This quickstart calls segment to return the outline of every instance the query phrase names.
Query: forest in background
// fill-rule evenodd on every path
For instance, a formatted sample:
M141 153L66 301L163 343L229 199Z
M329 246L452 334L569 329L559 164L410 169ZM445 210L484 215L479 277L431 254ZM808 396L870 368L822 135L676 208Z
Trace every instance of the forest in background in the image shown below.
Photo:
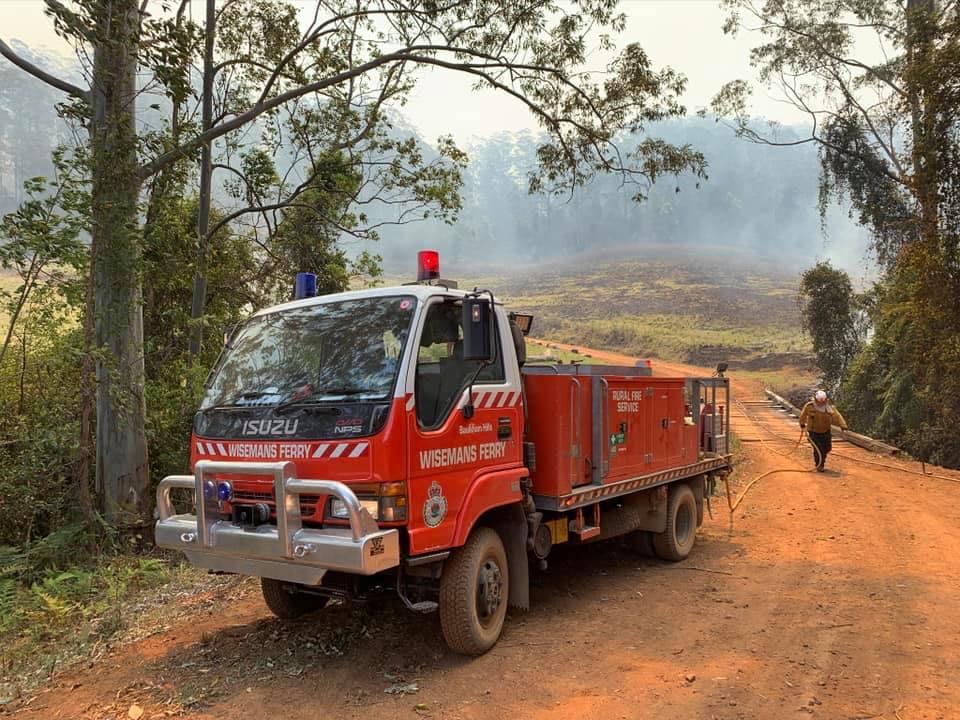
M382 257L384 271L391 275L408 272L417 249L438 248L449 266L465 271L515 268L541 259L560 259L590 251L661 247L695 248L712 255L735 255L770 264L774 270L798 273L818 260L827 259L848 270L858 282L875 274L867 253L870 238L848 215L849 207L833 202L822 220L818 208L819 162L815 146L803 145L786 150L738 141L732 128L714 117L674 119L652 124L648 132L674 144L688 143L707 156L709 179L671 178L645 189L647 200L638 204L617 175L602 176L564 196L530 195L527 175L537 167L536 149L546 138L531 132L497 132L461 147L468 159L460 192L463 206L452 223L433 217L396 224L392 208L369 208L370 225L381 225L376 242L343 235L338 240L350 257L364 250ZM67 126L48 109L57 101L57 92L6 66L0 68L0 213L12 212L23 198L25 179L51 175L51 152L60 143L71 140ZM393 120L393 136L415 140L430 158L437 150L398 114ZM220 181L213 189L218 207L228 211L238 204ZM283 174L292 158L282 147L277 154L278 171ZM160 125L163 113L152 109L144 113L144 124ZM807 128L783 128L787 138L802 138Z

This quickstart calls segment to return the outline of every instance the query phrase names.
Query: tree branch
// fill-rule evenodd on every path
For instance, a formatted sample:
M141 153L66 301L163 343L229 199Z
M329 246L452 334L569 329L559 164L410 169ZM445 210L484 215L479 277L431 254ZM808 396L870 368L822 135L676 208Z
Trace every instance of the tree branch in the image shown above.
M894 92L902 98L907 98L907 92L888 77L885 77L874 68L854 58L844 58L830 51L819 38L786 22L779 23L751 8L756 17L769 26L786 33L790 33L805 39L814 45L823 56L843 65L860 69L878 81L886 85Z
M358 66L321 80L294 88L263 102L259 102L246 111L238 114L228 121L215 126L179 147L167 152L141 167L138 173L141 179L147 178L170 163L187 156L203 145L247 124L264 113L282 105L287 102L340 83L395 61L409 58L409 47L382 55Z
M336 31L333 26L360 17L367 18L374 16L384 16L388 19L397 14L417 16L421 11L417 9L407 8L370 10L365 8L361 9L358 3L356 12L342 13L329 18L304 35L303 39L280 60L273 74L268 80L260 97L257 104L264 102L284 68L303 50L322 36ZM466 0L455 0L450 4L442 7L436 8L436 12L445 13L466 4Z
M36 78L61 91L90 103L92 95L89 90L85 90L66 81L56 77L38 67L15 52L7 43L0 39L0 54L12 63Z

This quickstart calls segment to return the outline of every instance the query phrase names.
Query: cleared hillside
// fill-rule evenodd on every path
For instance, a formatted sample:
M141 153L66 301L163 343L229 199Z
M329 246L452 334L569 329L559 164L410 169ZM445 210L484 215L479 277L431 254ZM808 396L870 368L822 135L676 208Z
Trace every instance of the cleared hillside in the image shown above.
M532 336L622 352L635 356L653 357L707 366L727 360L732 368L755 370L809 367L811 357L809 341L802 333L796 297L797 277L757 265L751 268L749 260L690 255L669 257L613 256L580 256L570 261L511 271L478 279L476 284L494 289L513 309L530 311L536 315Z

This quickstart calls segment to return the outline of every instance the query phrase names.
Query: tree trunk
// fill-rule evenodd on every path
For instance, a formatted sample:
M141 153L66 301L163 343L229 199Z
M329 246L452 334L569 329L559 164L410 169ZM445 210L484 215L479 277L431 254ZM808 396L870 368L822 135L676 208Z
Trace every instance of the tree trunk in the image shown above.
M90 486L91 470L95 456L94 441L94 419L96 386L94 356L94 349L96 345L95 330L95 296L93 284L92 266L88 273L83 322L83 356L81 365L80 386L81 403L80 408L80 433L78 453L75 475L78 502L85 518L92 517L95 503L97 508L101 507L102 492L98 477L95 489L95 499L91 497ZM91 258L97 254L95 236L90 248Z
M93 151L92 209L94 245L91 270L94 287L97 391L97 481L103 491L106 520L115 526L129 529L146 527L150 522L151 501L145 428L141 253L138 213L140 182L138 177L135 114L137 51L139 18L137 0L112 0L102 3L94 52L92 141Z
M198 238L197 261L197 269L194 277L189 350L191 357L199 355L202 346L203 324L206 302L208 239L211 198L212 164L212 152L211 141L203 144L201 164L199 204L197 234ZM215 0L206 0L205 44L202 101L202 132L208 131L212 125L213 97L213 57L215 38Z
M911 115L913 174L913 189L920 211L919 224L916 238L922 251L936 246L939 232L938 181L936 164L937 146L941 139L935 136L936 115L938 110L934 105L930 85L936 82L931 57L933 50L933 32L935 5L933 0L907 0L907 7L907 84Z

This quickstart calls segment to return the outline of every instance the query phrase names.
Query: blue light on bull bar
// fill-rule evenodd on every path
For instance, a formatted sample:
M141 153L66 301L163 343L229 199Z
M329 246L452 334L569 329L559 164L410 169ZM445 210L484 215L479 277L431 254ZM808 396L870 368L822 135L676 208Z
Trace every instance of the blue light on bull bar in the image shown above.
M219 500L225 502L231 501L233 498L233 489L231 483L222 480L217 486L217 495Z
M218 493L216 483L211 480L205 480L203 487L203 496L206 501L212 501L216 499Z

